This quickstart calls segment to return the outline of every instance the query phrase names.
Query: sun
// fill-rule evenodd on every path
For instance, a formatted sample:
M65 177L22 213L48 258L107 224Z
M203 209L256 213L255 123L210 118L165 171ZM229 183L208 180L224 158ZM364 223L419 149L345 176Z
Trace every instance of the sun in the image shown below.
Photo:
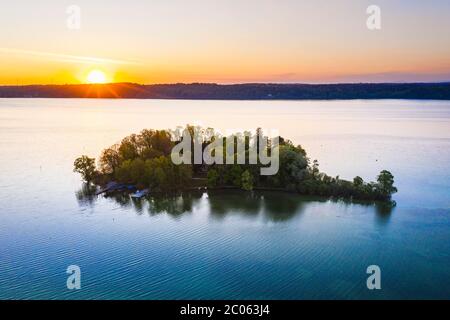
M104 72L96 69L97 70L93 70L88 74L87 78L87 82L91 84L101 84L106 83L106 76Z

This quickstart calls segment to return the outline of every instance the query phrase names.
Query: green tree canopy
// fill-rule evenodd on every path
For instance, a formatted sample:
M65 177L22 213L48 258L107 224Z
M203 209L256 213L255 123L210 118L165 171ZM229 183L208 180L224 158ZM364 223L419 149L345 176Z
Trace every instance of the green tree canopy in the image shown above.
M88 183L90 183L96 177L97 173L95 165L95 160L94 158L90 158L87 156L83 155L75 160L74 163L74 172L80 173L84 181Z
M385 170L381 171L377 178L378 185L377 186L378 191L380 192L382 196L390 198L392 194L396 193L397 189L394 185L394 176L389 172L390 171Z
M204 184L212 187L223 186L240 188L244 190L252 190L258 188L266 188L281 189L298 192L302 194L317 195L339 198L388 201L397 190L394 184L394 176L387 170L380 171L376 182L366 183L359 175L350 181L330 176L320 171L317 159L311 163L305 150L299 145L296 146L289 140L279 136L279 170L275 175L269 176L259 175L262 164L257 158L255 164L244 163L240 164L214 164L208 165L204 163L175 165L171 160L170 154L176 143L180 141L182 134L178 131L145 129L138 134L133 134L124 138L121 142L106 149L102 152L99 160L100 173L96 171L94 159L84 156L77 159L74 164L74 171L79 172L85 181L93 181L99 183L115 180L119 182L149 188L153 191L159 191L164 192L189 188L194 185ZM249 133L235 135L233 139L235 148L228 149L226 136L215 135L214 129L210 128L205 129L188 125L186 129L191 133L191 146L195 130L203 151L214 139L222 139L224 143L222 153L225 154L229 151L235 162L238 158L236 142L240 142L244 147L246 162L250 159L251 148ZM264 135L261 128L256 129L270 145L268 138ZM192 177L196 178L193 183Z
M253 190L253 177L249 171L247 170L246 170L242 173L241 180L242 189L249 191Z

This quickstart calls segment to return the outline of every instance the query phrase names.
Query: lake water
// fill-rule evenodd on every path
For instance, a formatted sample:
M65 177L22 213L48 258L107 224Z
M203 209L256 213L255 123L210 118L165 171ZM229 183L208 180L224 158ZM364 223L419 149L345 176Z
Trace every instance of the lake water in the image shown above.
M0 298L41 299L331 299L450 298L450 101L199 101L143 100L21 99L0 99ZM143 128L174 128L188 123L221 129L278 129L281 135L304 147L312 159L318 159L323 172L349 179L359 174L366 180L374 180L379 171L386 168L394 174L399 192L394 196L398 206L390 212L374 206L313 199L291 194L227 192L190 194L177 197L135 201L125 198L84 197L80 177L72 172L73 160L83 154L98 157L102 149ZM71 291L66 288L66 267L77 264L82 271L81 290ZM366 267L377 264L381 269L382 290L368 291Z

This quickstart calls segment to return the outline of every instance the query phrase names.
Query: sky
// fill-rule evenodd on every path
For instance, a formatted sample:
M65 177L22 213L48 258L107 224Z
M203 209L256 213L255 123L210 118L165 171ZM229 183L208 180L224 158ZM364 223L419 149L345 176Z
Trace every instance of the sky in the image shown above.
M92 70L103 72L107 82L165 83L194 82L235 83L259 82L288 83L396 82L421 82L450 81L450 0L336 0L150 0L42 0L38 1L20 0L0 0L0 85L87 83ZM370 16L366 12L368 5L377 5L381 11L381 30L370 30L365 23ZM65 11L71 4L81 8L79 29L69 28L68 21L73 16Z

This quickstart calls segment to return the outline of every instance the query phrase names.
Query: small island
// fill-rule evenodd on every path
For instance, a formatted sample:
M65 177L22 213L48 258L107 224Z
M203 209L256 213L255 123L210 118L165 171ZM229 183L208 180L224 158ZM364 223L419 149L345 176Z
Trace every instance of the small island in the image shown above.
M258 158L256 164L207 164L203 162L199 164L174 164L171 158L172 149L182 140L179 131L146 129L137 134L133 134L124 138L121 142L103 150L96 166L96 160L85 155L76 159L74 163L74 171L80 173L86 184L97 186L96 193L119 192L133 192L134 197L139 198L151 193L169 193L192 190L229 189L239 189L249 192L253 190L272 190L297 193L303 195L319 196L337 199L377 202L382 202L395 205L391 197L398 190L394 185L394 176L387 170L381 171L375 182L365 182L359 175L351 181L342 179L338 176L332 177L320 171L318 160L311 161L306 152L300 145L295 145L289 140L278 136L279 170L275 175L261 175L260 170L263 166ZM212 128L205 129L188 125L184 130L200 132L201 145L203 150L219 136ZM244 134L236 134L233 139L242 139L247 157L250 143ZM226 137L221 137L223 141L225 154Z

